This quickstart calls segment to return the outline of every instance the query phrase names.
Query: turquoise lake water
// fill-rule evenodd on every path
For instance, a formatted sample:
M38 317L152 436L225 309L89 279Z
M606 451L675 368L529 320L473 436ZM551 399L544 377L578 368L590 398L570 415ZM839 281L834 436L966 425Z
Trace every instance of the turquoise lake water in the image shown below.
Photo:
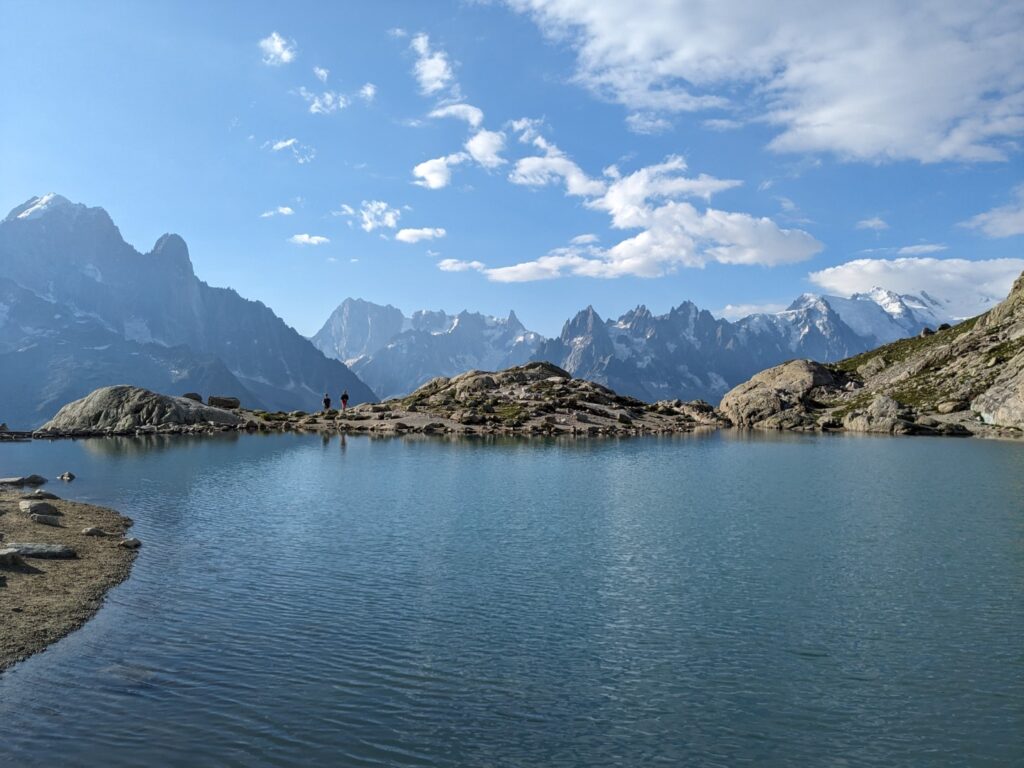
M65 496L112 506L137 521L132 533L145 542L129 580L114 590L91 623L0 677L0 764L15 766L763 766L1020 766L1024 760L1024 445L976 440L722 434L678 438L563 442L330 439L297 435L0 444L0 475L74 471L79 480L47 486Z

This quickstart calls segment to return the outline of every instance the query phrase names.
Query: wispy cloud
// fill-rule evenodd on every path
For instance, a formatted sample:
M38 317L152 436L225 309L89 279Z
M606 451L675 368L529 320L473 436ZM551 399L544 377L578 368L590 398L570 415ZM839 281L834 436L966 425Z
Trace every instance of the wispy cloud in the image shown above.
M450 272L483 271L486 267L485 263L475 260L461 260L448 258L441 260L437 263L438 268L443 271Z
M575 80L603 98L617 101L633 112L670 113L741 106L753 119L776 130L768 146L777 152L832 153L844 159L872 162L914 158L920 162L1005 160L1017 154L1024 131L1024 45L1024 19L1019 2L971 3L844 3L823 16L802 0L755 4L743 0L592 2L576 0L507 0L514 9L527 13L550 38L570 41L578 62Z
M360 226L364 231L369 232L382 228L391 229L395 228L401 216L400 210L392 207L386 202L378 200L363 201L359 212Z
M411 244L417 243L426 240L432 240L445 237L447 231L443 228L407 228L399 230L395 236L395 239L401 242Z
M309 112L313 114L329 114L345 108L349 105L348 97L338 92L327 90L320 93L313 92L304 87L300 87L297 92L309 105Z
M856 224L856 229L865 229L877 231L881 231L889 229L889 224L880 217L873 217L860 220Z
M471 127L476 128L480 126L484 118L484 114L482 110L472 105L464 103L446 105L435 109L428 115L433 118L437 118L452 117L466 121Z
M948 249L948 246L944 244L933 244L927 243L901 247L897 250L897 254L903 256L909 256L922 255L940 252Z
M325 68L314 66L313 71L314 75L323 83L326 83L329 75L329 70Z
M639 113L633 113L627 116L626 121L627 128L633 133L641 135L651 135L663 133L672 129L672 123L668 120L655 114L641 112Z
M268 148L275 153L285 150L289 150L297 163L302 164L306 164L310 162L315 158L316 152L315 148L303 144L295 138L288 138L279 140L272 142L264 142L262 148Z
M993 238L1007 237L1024 234L1024 183L1013 189L1015 201L1008 204L977 215L960 225L980 230L987 236Z
M259 41L259 47L263 55L262 61L266 64L272 66L278 66L292 62L297 54L297 47L294 40L287 39L275 31L267 37Z
M287 206L278 206L275 208L264 212L260 214L260 218L267 218L279 215L284 216L288 216L293 215L294 212L292 208Z
M366 102L373 102L377 93L377 88L373 83L367 82L359 89L359 97Z
M302 233L300 234L296 234L288 239L289 242L296 245L307 246L316 246L329 243L330 239L324 236Z
M729 320L737 320L755 314L772 314L783 311L787 305L779 303L747 303L745 304L728 304L721 309L711 312L715 317L722 318Z

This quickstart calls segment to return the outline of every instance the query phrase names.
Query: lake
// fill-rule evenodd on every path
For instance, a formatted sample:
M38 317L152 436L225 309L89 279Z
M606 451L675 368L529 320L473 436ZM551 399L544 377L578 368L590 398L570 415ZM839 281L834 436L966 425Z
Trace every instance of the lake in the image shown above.
M746 434L730 431L665 439L562 441L382 439L286 435L94 440L0 444L0 475L74 471L79 480L46 486L62 495L113 507L137 521L132 533L145 542L131 574L86 627L0 676L0 763L15 766L644 766L651 765L1010 766L1024 763L1024 445L976 440Z

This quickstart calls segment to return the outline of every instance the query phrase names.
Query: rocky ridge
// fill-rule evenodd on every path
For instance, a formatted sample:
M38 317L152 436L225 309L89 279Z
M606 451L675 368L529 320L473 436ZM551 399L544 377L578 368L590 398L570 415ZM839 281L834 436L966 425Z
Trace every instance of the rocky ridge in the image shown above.
M392 433L567 435L579 436L665 434L691 431L700 427L718 427L729 425L712 406L702 401L667 400L651 404L635 398L620 395L597 383L574 378L567 372L550 363L534 362L497 372L470 371L451 378L439 377L429 382L408 396L374 404L362 404L337 417L338 429L348 432Z
M1016 282L1007 298L988 312L952 327L942 325L937 332L925 331L915 338L901 340L829 365L805 360L791 361L762 372L727 393L719 407L736 425L767 429L816 430L840 430L896 434L937 434L1024 437L1024 274Z

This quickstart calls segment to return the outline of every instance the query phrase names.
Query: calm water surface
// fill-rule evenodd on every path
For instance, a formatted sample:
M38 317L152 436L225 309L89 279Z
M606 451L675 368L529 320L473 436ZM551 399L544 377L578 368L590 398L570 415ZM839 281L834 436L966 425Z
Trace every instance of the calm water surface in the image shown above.
M1024 445L968 440L719 435L679 439L530 444L285 436L220 439L118 440L0 445L0 474L77 472L79 479L57 492L114 507L134 518L144 546L131 575L85 628L0 676L0 764L15 766L357 766L1024 765Z

